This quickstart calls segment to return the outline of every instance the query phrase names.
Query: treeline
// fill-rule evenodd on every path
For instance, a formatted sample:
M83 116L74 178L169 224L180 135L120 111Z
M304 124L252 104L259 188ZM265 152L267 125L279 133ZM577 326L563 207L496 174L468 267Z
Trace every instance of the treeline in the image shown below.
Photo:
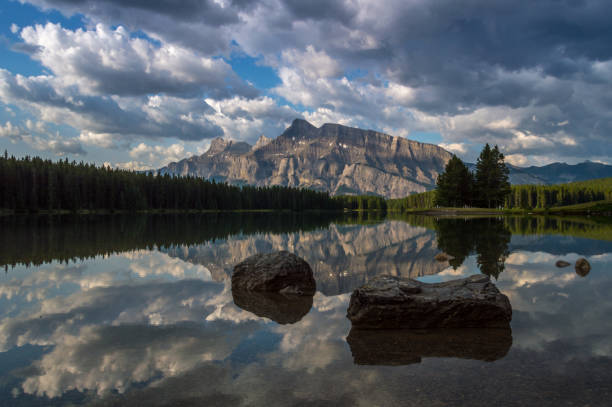
M413 194L408 196L404 198L395 199L391 199L387 201L387 209L390 211L399 212L403 212L414 209L427 209L432 208L436 205L434 205L436 195L436 191L428 191L426 192Z
M543 209L605 200L612 201L612 177L554 185L513 185L510 192L507 196L503 205L504 209ZM430 209L435 207L435 190L422 193L414 194L404 198L387 200L387 209L391 211L403 212L416 209Z
M511 193L506 198L504 207L510 209L514 208L529 209L542 208L542 209L560 206L564 206L584 203L605 200L612 200L612 178L597 179L556 185L517 185L512 187Z
M341 209L338 201L331 198L328 193L296 188L275 186L269 187L237 186L205 180L197 177L179 177L166 174L155 176L152 172L142 173L96 166L91 164L64 161L54 162L36 157L10 158L6 154L0 158L0 209L20 212L96 210L115 211L171 210L295 210L332 210Z
M387 201L384 197L369 195L342 195L332 198L337 202L338 206L346 210L383 211L387 210Z

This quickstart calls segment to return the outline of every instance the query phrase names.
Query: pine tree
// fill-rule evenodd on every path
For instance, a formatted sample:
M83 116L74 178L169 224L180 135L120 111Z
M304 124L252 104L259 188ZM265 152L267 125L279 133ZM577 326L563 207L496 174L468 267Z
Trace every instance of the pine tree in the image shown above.
M475 183L476 201L477 205L492 208L502 206L505 198L511 191L508 175L509 171L504 162L504 157L496 145L493 149L487 143L481 152L476 165Z
M454 154L447 164L443 173L438 176L435 200L435 206L443 206L460 207L470 205L472 200L473 180L473 176L465 164Z

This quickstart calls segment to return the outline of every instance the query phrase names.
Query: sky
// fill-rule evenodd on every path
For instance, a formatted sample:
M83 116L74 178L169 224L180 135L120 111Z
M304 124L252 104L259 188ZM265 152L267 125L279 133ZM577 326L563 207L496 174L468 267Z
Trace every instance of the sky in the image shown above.
M590 160L612 164L612 3L608 0L316 0L18 0L0 1L0 149L16 156L35 155L53 159L65 158L137 170L155 168L206 151L213 137L255 142L259 136L276 137L296 118L303 118L318 126L329 122L365 128L442 146L473 163L484 143L497 144L511 164L526 166L560 161L574 163Z

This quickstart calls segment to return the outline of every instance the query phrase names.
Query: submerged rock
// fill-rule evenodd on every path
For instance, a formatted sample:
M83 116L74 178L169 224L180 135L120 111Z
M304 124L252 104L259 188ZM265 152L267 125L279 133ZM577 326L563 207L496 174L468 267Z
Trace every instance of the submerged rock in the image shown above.
M559 260L555 263L556 267L557 267L561 268L569 266L571 264L568 262L563 260Z
M591 268L590 263L584 258L579 258L576 262L575 266L575 270L577 274L583 277L587 275L590 272Z
M268 318L280 324L292 324L301 320L310 310L313 304L313 296L309 295L282 294L276 293L259 292L238 290L233 290L232 294L235 305L260 317Z
M402 279L391 276L380 276L369 283L355 290L351 296L347 316L351 321L354 328L369 329L417 329L440 328L508 328L511 320L512 310L508 298L500 292L487 275L474 275L467 278L445 282L429 284L410 279Z
M439 253L433 258L437 261L441 262L445 262L453 259L454 257L449 255L445 253Z
M279 251L271 253L254 255L246 259L234 267L231 281L233 290L272 292L303 295L313 295L316 290L316 285L311 268L307 262L295 255L286 251Z
M382 330L368 330L352 328L346 340L350 347L354 363L360 365L403 365L415 363L420 363L422 358L431 357L450 357L488 361L493 361L503 358L508 352L512 345L512 334L510 329L493 329L483 328L416 330L408 329L394 330L390 329Z

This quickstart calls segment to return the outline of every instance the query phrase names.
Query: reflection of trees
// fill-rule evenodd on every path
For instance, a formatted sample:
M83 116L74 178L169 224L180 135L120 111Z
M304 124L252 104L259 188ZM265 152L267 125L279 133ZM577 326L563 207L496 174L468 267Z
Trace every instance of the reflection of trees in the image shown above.
M437 242L439 249L454 257L449 262L454 269L458 268L471 253L477 254L477 262L481 272L497 278L504 269L504 263L508 253L508 248L511 238L511 233L502 219L494 218L474 218L470 219L452 218L441 218L435 220L435 227L437 234Z
M149 250L156 247L189 246L219 239L225 239L236 234L247 235L265 232L272 233L283 233L312 230L329 227L330 222L358 222L359 219L345 219L342 214L328 213L302 213L280 212L278 213L230 213L137 215L49 216L12 216L0 217L0 266L21 264L36 265L56 260L62 262L141 249Z

